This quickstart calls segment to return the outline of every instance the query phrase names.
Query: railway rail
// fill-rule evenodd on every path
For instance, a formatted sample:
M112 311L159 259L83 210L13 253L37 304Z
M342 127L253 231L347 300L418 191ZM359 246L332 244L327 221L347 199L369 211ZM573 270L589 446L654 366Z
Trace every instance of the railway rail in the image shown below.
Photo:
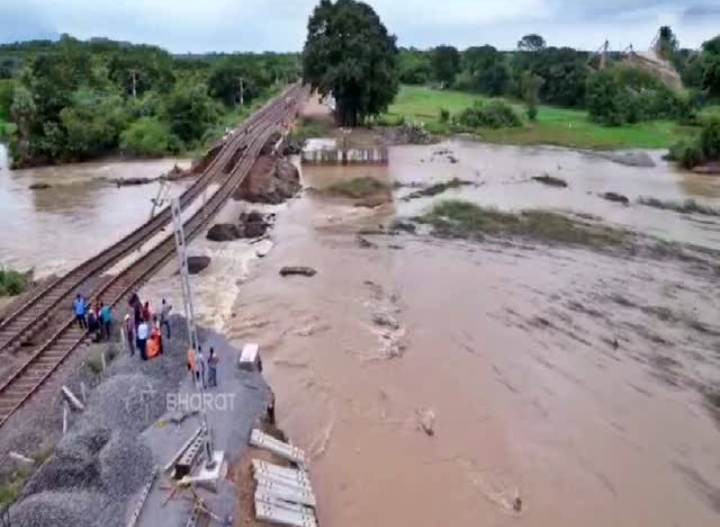
M170 207L165 207L158 214L111 246L76 267L69 272L36 291L29 299L9 314L0 323L0 354L15 351L46 322L50 319L52 311L60 305L64 307L69 306L77 289L93 278L97 277L168 225L171 219ZM219 174L229 173L236 164L239 156L247 145L248 135L259 122L275 109L280 107L298 90L298 86L291 86L274 99L267 103L256 112L231 136L227 140L223 148L192 185L181 194L180 203L182 210L202 193Z
M263 109L261 115L250 122L246 134L236 134L232 140L234 144L230 157L241 151L232 169L226 170L219 188L211 198L188 219L184 223L186 239L191 239L201 231L232 195L250 171L256 159L271 136L290 115L296 113L299 104L307 94L304 88L296 85L290 88ZM32 352L28 359L0 387L0 426L32 396L51 376L57 369L86 339L87 331L79 327L71 315L62 324L48 339ZM117 306L172 258L175 251L174 235L170 234L155 247L109 281L98 287L93 296L102 297L105 302L113 307ZM230 162L225 155L224 164Z

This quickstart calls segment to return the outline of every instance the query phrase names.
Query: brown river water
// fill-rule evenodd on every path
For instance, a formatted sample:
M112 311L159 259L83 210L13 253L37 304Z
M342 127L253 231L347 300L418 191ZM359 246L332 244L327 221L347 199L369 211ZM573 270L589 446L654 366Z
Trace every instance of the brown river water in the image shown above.
M403 183L428 183L462 177L479 185L405 203L400 199L412 189L398 188L394 203L370 210L308 192L284 205L265 208L279 214L270 241L214 244L202 238L192 242L192 253L211 255L213 263L192 281L200 322L223 331L239 345L250 340L260 343L266 374L277 396L279 425L312 456L310 467L322 525L365 526L511 525L565 526L717 525L720 518L720 428L702 393L720 385L720 322L717 279L688 262L671 259L620 258L585 250L490 242L482 244L434 239L426 235L366 236L377 248L360 248L356 232L425 210L434 200L458 196L510 210L539 207L596 215L608 223L667 239L720 249L719 219L661 211L633 203L640 196L679 200L690 198L720 208L720 180L676 173L654 153L656 168L633 168L564 149L490 146L459 141L440 146L392 148L389 168L304 168L304 186L322 187L341 178L369 175ZM67 202L62 213L30 208L26 181L0 171L0 213L6 222L7 192L15 192L25 217L57 215L55 237L72 236L87 213L88 201ZM30 266L40 260L69 258L61 244L46 242L32 227L0 241L0 259L19 253ZM140 294L180 305L174 265L168 265ZM150 208L145 195L120 200L117 188L102 187L92 201L121 203L137 217ZM277 271L284 265L309 265L319 272L313 277L280 278ZM528 179L546 172L568 180L568 189L549 188ZM628 208L596 197L607 190L622 193L632 201ZM125 228L122 214L111 214L102 229L113 233ZM229 220L250 206L233 202L221 214ZM455 164L433 153L447 146L460 161ZM100 249L102 232L90 223L87 230ZM11 240L23 240L18 251L7 248ZM523 510L515 513L511 503L519 496ZM262 261L255 253L273 247ZM422 430L422 422L433 429L432 437Z

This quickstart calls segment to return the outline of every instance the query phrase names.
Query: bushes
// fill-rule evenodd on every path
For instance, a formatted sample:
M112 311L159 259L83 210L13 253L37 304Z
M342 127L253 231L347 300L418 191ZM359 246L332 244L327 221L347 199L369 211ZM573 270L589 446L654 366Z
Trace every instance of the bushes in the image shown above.
M694 108L690 99L675 92L646 73L639 73L627 68L623 68L614 73L608 70L595 73L589 78L586 93L587 106L591 120L609 126L618 126L624 124L660 119L675 119L685 123L693 123L696 119Z
M720 119L713 119L702 128L699 147L702 152L702 154L706 160L719 161L720 159Z
M0 269L0 296L12 296L17 295L25 291L29 284L29 276L13 270Z
M153 117L142 117L130 125L121 135L120 147L123 152L136 156L147 157L161 156L170 150L171 143L171 134L168 126L157 119Z
M493 100L486 103L482 101L478 100L470 107L465 109L456 117L456 121L459 125L470 128L491 128L495 129L509 127L520 127L522 123L521 119L509 105L499 100Z
M679 163L683 168L690 169L707 162L715 162L720 161L720 120L716 119L712 119L703 126L699 139L692 141L682 141L671 147L669 154L669 158Z

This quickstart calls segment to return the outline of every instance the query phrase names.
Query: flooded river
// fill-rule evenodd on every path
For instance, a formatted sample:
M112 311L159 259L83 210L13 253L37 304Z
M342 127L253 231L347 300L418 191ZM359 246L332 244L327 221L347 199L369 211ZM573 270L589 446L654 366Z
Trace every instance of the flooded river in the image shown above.
M720 386L720 317L716 279L689 262L672 259L619 258L584 250L506 243L439 240L425 235L365 236L374 246L361 248L356 232L424 211L435 200L458 196L504 209L551 208L600 217L607 223L666 239L720 249L719 219L653 209L634 203L640 195L668 200L692 199L720 209L720 180L676 173L653 153L656 168L633 168L585 154L560 149L490 146L459 141L436 146L392 148L390 167L305 169L305 187L322 187L339 179L368 175L409 185L463 178L478 184L431 198L402 201L412 188L398 188L393 203L366 210L310 192L284 205L266 208L279 214L270 241L214 244L202 238L192 243L191 253L212 256L210 267L192 279L200 321L225 332L235 343L260 342L266 374L277 395L279 425L313 457L310 466L322 525L352 527L368 526L509 525L565 526L716 525L720 519L720 430L705 393ZM88 213L81 200L60 213L29 205L28 177L0 172L0 192L20 195L17 215L56 218L54 236L71 235ZM45 243L35 227L27 227L19 251L7 251L9 240L0 240L2 251L20 255L31 265L34 257L49 260L72 257L50 240L42 252L34 244ZM180 307L174 266L169 265L140 292L154 300L164 296ZM319 271L314 277L279 278L280 267L305 264ZM546 173L567 180L568 189L549 188L529 179ZM105 186L95 191L93 202L109 202L122 191ZM598 194L610 191L628 196L630 206L604 201ZM233 202L221 213L230 220L250 206ZM110 232L123 226L113 211L105 226ZM458 162L435 152L449 148ZM221 367L233 367L231 357L221 357ZM512 510L515 499L521 499L521 512Z
M119 188L107 179L138 177L154 178L166 173L176 164L184 168L190 167L190 160L166 160L133 162L107 161L10 171L8 165L7 150L0 144L0 217L2 221L0 232L0 264L24 270L34 266L37 276L65 272L133 230L148 219L152 208L151 200L156 196L160 183ZM170 195L180 194L190 183L186 180L171 184ZM51 184L51 188L32 190L30 186L37 184Z

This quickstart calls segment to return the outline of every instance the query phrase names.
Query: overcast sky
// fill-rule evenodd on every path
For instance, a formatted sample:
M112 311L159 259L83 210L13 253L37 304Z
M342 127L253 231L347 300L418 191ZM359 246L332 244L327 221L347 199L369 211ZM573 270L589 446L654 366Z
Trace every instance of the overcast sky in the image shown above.
M647 49L659 25L670 25L675 31L683 47L697 48L704 41L720 32L720 0L369 0L371 4L402 46L428 47L445 43L461 47L489 43L501 49L512 49L521 35L531 32L541 33L551 45L595 50L608 38L613 49L622 49L631 43L638 49ZM296 51L303 47L307 18L318 0L0 0L0 42L53 37L64 32L83 39L95 36L159 45L173 52L240 51Z

